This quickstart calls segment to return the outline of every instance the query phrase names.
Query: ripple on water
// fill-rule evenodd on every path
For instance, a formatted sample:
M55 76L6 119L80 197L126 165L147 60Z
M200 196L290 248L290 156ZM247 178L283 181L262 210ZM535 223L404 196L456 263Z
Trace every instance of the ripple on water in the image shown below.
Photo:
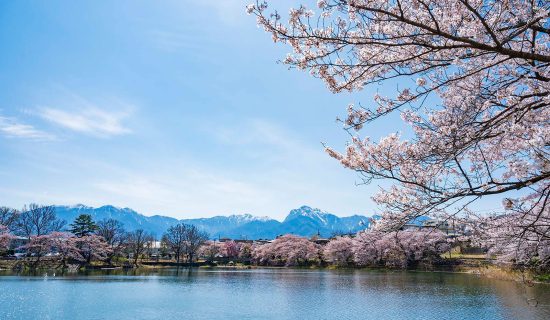
M0 319L141 319L364 319L550 319L550 286L544 285L526 287L518 283L484 279L464 274L368 271L360 270L314 270L280 269L224 270L132 270L128 271L114 270L74 274L44 273L30 276L0 275ZM529 306L530 298L539 303L537 307Z

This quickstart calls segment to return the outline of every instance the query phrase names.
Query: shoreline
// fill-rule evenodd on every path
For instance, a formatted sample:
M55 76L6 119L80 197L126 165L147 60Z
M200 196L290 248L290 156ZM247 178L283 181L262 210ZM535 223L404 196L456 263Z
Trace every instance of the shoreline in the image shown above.
M361 267L345 266L347 267L328 265L330 266L307 266L297 267L245 265L243 264L229 265L200 265L186 266L155 264L151 263L145 264L130 268L116 265L104 266L97 265L73 269L69 269L46 267L40 267L33 270L29 268L16 269L7 265L0 260L0 272L12 272L16 273L23 272L56 271L64 271L70 273L74 273L90 271L143 270L167 270L180 268L185 269L189 268L204 269L237 270L268 269L295 270L339 270L346 271L359 270L372 271L395 272L445 273L456 274L467 274L488 279L521 282L527 285L536 284L545 284L550 285L550 274L537 274L528 270L524 271L487 264L475 266L458 264L452 265L445 265L404 269L381 267Z

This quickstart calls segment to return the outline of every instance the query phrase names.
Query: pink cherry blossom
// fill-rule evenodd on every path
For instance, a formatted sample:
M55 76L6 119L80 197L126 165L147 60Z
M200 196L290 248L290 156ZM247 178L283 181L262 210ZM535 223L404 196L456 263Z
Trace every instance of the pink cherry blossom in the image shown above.
M234 241L232 239L231 241L227 241L223 243L223 247L222 254L226 257L230 258L234 258L238 257L240 250L240 245Z
M382 210L383 219L377 225L378 230L397 230L413 218L423 215L444 219L464 219L469 216L474 203L481 198L489 198L500 204L503 197L511 200L495 213L504 214L514 231L507 239L509 246L519 252L526 246L546 249L550 238L550 126L550 28L550 2L518 0L487 1L415 0L390 1L384 0L318 1L316 12L303 5L291 9L286 17L270 12L265 1L251 6L248 12L256 16L258 24L271 34L274 41L288 46L290 52L283 62L323 80L332 93L359 91L367 87L399 80L399 88L387 97L377 94L370 103L351 105L343 124L353 137L344 152L326 147L326 152L347 168L359 172L365 183L381 179L393 182L372 197ZM378 141L361 135L360 131L374 121L394 112L401 113L412 134L406 139L393 131ZM492 229L480 230L479 234L494 235L499 239L507 233ZM537 253L536 259L543 259L544 253ZM480 223L477 227L488 226L492 224Z
M93 234L81 237L74 239L76 245L79 249L79 252L83 260L88 263L95 259L100 261L108 259L109 255L112 251L112 250L108 243L104 239L103 237Z
M256 263L262 265L283 266L296 266L305 265L319 258L320 250L319 246L305 238L292 235L285 235L276 239L270 243L261 245L255 248L252 253L252 257Z
M8 248L10 243L13 238L13 235L10 234L7 227L2 225L0 225L0 251L1 251Z
M406 268L412 266L421 261L439 260L441 254L450 250L450 245L445 234L438 230L434 229L422 229L424 230L406 231L384 232L372 231L360 232L355 239L354 251L356 263L361 266L371 266L384 265L390 267Z
M325 246L323 250L323 254L325 261L331 264L341 266L346 266L350 265L353 261L354 253L353 249L354 247L354 241L349 237L338 237L333 239Z
M85 260L81 254L80 249L77 245L77 238L73 235L69 233L63 232L53 232L47 236L50 248L49 249L57 253L61 261L61 265L65 267L69 260L81 261Z
M207 241L200 247L199 252L199 256L211 261L215 258L222 255L223 247L223 243L215 241Z

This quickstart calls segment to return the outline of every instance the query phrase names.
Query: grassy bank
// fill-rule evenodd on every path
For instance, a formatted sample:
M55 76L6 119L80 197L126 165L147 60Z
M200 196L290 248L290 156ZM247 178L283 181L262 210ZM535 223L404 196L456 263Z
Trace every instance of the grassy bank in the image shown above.
M538 273L528 270L519 270L509 267L495 265L492 260L487 259L485 255L455 255L454 257L445 259L437 264L420 264L408 271L467 273L493 279L531 283L550 283L550 274L546 273ZM166 269L178 267L188 268L189 267L194 267L218 269L245 269L268 268L287 268L285 267L270 267L244 264L240 263L228 264L212 264L201 261L193 264L181 263L179 265L174 262L168 261L140 261L139 268L148 269ZM0 259L0 270L11 270L18 271L34 269L50 270L57 269L61 269L60 261L53 259L43 259L38 266L34 266L32 260L6 260ZM85 266L71 265L70 269L76 271L80 269L85 270L120 268L133 267L119 261L115 264L94 264ZM393 270L386 267L358 267L348 266L346 267L331 265L320 266L316 265L298 267L301 269L329 269L333 270L342 269L362 269Z

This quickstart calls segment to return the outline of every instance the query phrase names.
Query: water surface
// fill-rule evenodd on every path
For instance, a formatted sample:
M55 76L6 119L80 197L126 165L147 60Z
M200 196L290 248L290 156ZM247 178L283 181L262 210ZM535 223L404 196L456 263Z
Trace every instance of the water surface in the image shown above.
M518 283L486 279L466 274L350 270L346 271L278 269L227 270L213 269L156 270L106 271L64 275L52 272L44 272L33 275L15 275L5 272L0 274L0 319L237 319L536 319L550 319L550 285L536 285L531 287Z

